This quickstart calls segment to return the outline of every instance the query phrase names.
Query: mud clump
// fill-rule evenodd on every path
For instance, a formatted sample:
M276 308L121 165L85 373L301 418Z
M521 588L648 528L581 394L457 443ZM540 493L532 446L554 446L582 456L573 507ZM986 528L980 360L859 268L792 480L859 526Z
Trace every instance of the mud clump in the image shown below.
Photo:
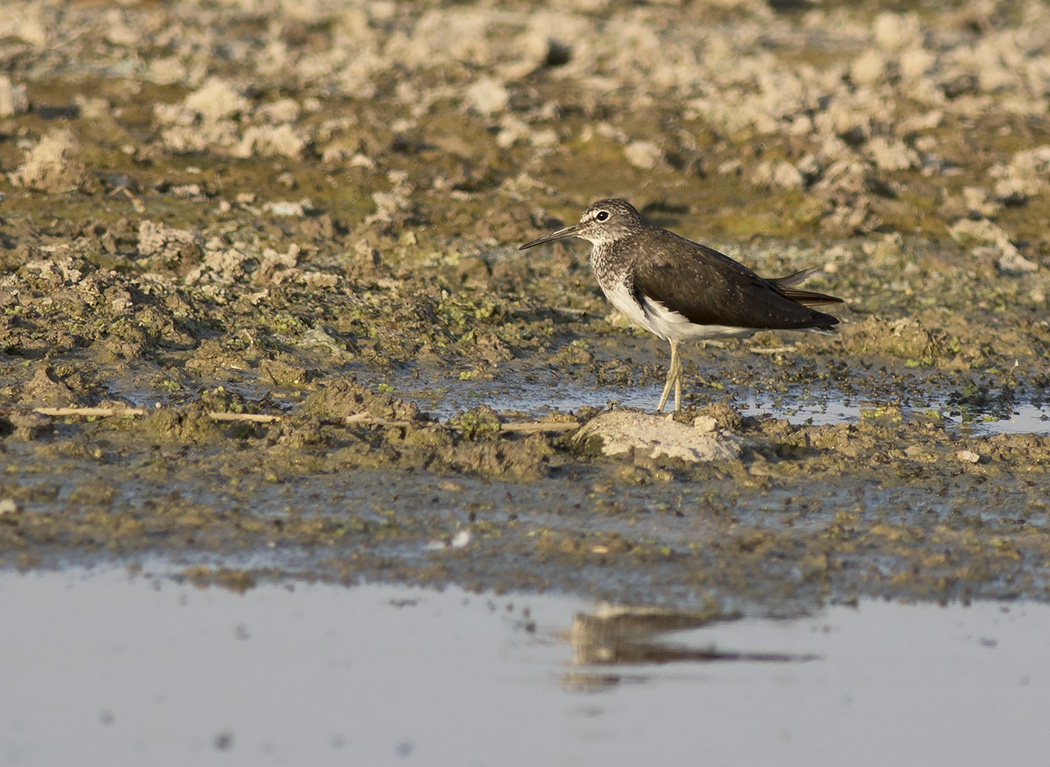
M744 428L745 420L739 412L725 402L717 402L700 409L696 417L700 419L710 419L703 422L710 425L710 429L717 429L733 433L739 432Z
M285 418L277 424L268 427L265 435L268 444L277 445L291 449L316 448L323 448L334 444L335 440L331 432L317 416L300 413ZM245 437L256 435L254 428L251 432L237 435Z
M292 388L304 388L317 375L316 371L309 370L290 355L280 355L273 359L261 359L258 367L260 380L279 387Z
M45 363L36 366L36 371L24 389L22 395L24 403L38 406L65 407L75 406L79 402L79 398L59 377L52 366Z
M546 439L539 435L533 435L524 439L502 439L494 441L462 442L441 455L442 461L457 472L510 482L534 482L546 477L550 460L555 452Z
M946 351L946 343L943 337L939 338L911 317L892 321L869 320L857 332L856 343L866 351L887 355L918 363L929 365L942 360Z
M80 159L80 144L69 129L58 129L44 136L33 149L27 152L24 162L14 174L13 179L17 184L33 190L57 194L81 190L89 191L89 178L85 164Z
M53 419L38 413L27 412L12 413L0 419L0 436L10 435L16 440L29 442L40 439L53 433L54 429L54 423Z
M190 273L201 261L203 254L203 243L199 233L144 219L139 225L137 246L140 266L150 269L170 268L182 276Z
M398 421L415 421L419 419L419 407L389 394L373 392L366 387L351 380L339 380L319 384L318 390L308 395L302 404L303 412L325 419L337 420L363 414L374 418Z
M145 418L143 426L145 434L151 439L161 444L172 443L198 446L217 442L223 440L223 434L214 421L205 405L199 403L190 407L177 410L173 408L159 408L151 409Z

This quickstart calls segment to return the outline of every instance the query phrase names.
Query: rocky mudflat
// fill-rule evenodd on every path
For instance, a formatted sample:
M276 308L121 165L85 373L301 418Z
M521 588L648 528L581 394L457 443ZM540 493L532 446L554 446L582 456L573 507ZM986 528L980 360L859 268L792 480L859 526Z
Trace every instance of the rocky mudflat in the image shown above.
M946 600L979 596L1049 598L1050 286L1050 9L1040 2L921 3L665 2L472 3L310 2L65 3L33 0L5 4L0 40L0 562L20 569L113 558L135 566L159 555L197 578L244 588L260 578L384 579L504 590L557 589L650 604L743 606L761 611L871 595ZM632 329L600 296L579 242L519 253L517 245L575 219L591 200L626 196L655 223L719 248L768 276L821 266L810 286L845 298L841 329L831 338L771 335L686 350L686 409L674 422L630 414L641 441L616 452L574 432L653 406L668 363L665 343ZM665 426L681 435L720 435L722 452L695 463L686 449L654 450ZM813 402L855 408L843 418L795 418Z

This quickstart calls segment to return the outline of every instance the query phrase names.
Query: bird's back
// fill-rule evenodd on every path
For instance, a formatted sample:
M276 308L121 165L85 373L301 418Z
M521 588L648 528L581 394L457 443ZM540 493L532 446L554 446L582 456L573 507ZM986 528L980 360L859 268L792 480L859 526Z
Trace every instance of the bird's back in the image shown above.
M777 281L763 279L751 270L722 253L658 227L646 226L643 230L617 241L608 260L610 266L624 268L631 276L631 288L637 297L659 302L668 309L699 325L715 325L756 329L827 329L838 323L837 318L810 308L805 304L839 302L835 298L779 285Z

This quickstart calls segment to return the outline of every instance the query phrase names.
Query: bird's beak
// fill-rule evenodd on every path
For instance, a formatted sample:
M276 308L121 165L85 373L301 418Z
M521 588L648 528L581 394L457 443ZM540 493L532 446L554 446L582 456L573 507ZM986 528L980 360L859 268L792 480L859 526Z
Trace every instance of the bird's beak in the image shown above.
M575 236L580 225L574 224L541 237L521 245L519 249L524 250L539 245L558 240Z

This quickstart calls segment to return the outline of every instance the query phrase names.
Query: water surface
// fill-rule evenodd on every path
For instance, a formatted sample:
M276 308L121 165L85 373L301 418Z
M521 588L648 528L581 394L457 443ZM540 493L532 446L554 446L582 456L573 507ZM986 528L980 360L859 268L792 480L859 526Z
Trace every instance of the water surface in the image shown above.
M1041 765L1050 746L1044 715L1050 708L1050 667L1044 658L1050 606L1040 604L906 605L872 600L791 619L707 623L691 614L598 605L567 596L499 596L376 585L264 584L242 593L104 569L0 574L2 674L5 694L0 702L0 759L9 764L316 764L537 765L736 764L879 765L892 764Z

